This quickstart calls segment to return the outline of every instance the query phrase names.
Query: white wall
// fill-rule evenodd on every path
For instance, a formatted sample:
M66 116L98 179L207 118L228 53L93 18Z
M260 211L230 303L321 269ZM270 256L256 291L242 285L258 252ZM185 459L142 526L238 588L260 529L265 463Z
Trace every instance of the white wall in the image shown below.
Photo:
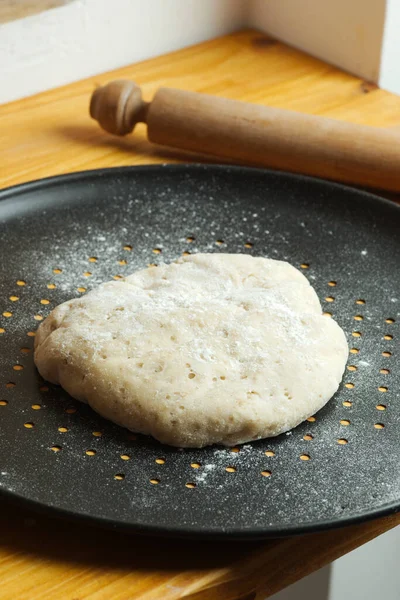
M399 570L400 550L400 527L397 527L337 560L330 566L323 568L277 594L267 600L400 600L400 574ZM305 539L305 557L307 547ZM265 600L261 598L256 600Z
M381 87L400 95L400 0L251 0L248 19L250 24L289 44L363 78L376 83Z
M35 0L0 0L0 103L15 99L154 56L224 34L249 24L309 53L400 94L400 0Z
M379 76L379 70L385 15L386 0L252 0L249 19L251 24L288 43L328 62L339 66L368 80L376 81Z
M385 89L394 93L400 94L400 0L387 0L386 16L381 61L379 81L380 86Z
M354 600L400 600L400 526L382 535L333 563L329 600L343 600L347 598Z
M245 2L237 0L74 0L62 6L18 20L0 24L0 103L15 99L154 56L224 34L241 27L245 19Z

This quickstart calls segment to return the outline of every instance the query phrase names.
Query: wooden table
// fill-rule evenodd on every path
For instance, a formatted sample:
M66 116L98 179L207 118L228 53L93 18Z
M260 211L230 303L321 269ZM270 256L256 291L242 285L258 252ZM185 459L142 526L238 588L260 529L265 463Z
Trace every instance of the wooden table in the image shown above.
M203 159L152 145L146 141L144 126L139 126L132 137L114 138L104 133L88 117L88 101L94 86L116 78L133 78L142 86L147 100L162 85L193 90L379 126L400 126L400 98L252 31L246 31L222 38L0 107L0 187L55 174L99 167ZM211 543L136 537L56 520L13 507L2 501L0 507L0 599L5 600L178 600L261 600L400 523L400 514L353 527L312 535L261 543Z

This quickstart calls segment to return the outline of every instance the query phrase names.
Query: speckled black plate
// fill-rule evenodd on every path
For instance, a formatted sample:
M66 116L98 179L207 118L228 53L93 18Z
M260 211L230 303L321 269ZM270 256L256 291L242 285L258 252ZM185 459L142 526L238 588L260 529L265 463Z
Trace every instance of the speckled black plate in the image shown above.
M42 509L136 531L182 535L261 537L292 534L350 523L395 511L400 505L400 404L399 331L400 315L400 207L372 195L323 181L259 170L232 167L183 165L112 169L80 173L26 184L0 192L0 296L1 300L0 333L0 490L16 500L25 500ZM346 332L351 351L345 376L339 391L323 410L288 434L233 449L176 450L110 424L54 386L43 383L34 368L32 354L34 329L53 307L113 277L118 277L161 260L171 261L184 252L242 252L286 260L301 269L314 285L326 312L333 315Z

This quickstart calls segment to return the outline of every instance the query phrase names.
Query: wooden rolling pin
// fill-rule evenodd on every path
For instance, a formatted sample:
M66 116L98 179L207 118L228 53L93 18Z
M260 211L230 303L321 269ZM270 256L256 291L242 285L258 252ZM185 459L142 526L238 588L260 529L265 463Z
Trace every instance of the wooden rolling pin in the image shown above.
M106 131L118 135L130 133L138 122L147 123L149 140L154 143L211 155L249 165L268 167L400 192L400 145L399 134L388 129L357 125L332 119L191 92L169 88L159 88L151 102L143 101L140 88L133 81L117 80L95 90L90 101L90 114Z

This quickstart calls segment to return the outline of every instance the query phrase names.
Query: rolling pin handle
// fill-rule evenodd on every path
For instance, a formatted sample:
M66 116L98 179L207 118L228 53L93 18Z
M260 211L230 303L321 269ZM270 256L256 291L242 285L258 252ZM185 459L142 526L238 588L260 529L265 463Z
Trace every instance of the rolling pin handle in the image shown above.
M132 132L135 126L139 122L146 122L147 110L150 103L143 101L140 87L132 81L122 80L117 80L98 88L92 94L90 105L90 115L93 119L97 120L103 129L110 133L121 136Z

